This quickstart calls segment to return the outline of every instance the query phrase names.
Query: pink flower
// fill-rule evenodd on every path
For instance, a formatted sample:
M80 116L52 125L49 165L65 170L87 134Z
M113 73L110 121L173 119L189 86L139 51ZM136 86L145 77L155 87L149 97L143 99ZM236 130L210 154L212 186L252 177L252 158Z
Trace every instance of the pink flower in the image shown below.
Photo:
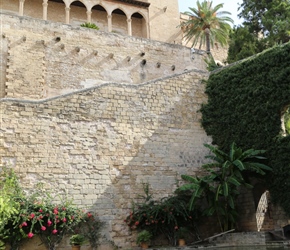
M44 211L41 209L39 209L39 212L42 213Z
M88 217L92 217L92 215L89 211L87 214Z
M56 208L54 208L53 212L54 214L58 214L58 209Z
M27 222L23 222L22 225L23 227L27 226Z
M65 217L62 221L65 223L67 220Z
M49 219L47 222L48 227L49 225L50 227L52 223Z
M57 234L58 231L55 229L52 231L52 234Z
M35 214L33 213L32 214L31 212L30 217L32 220L35 216Z
M136 226L139 225L139 221L136 221L135 224Z
M45 225L44 227L43 225L41 228L42 231L45 231L46 229Z
M31 232L29 232L27 236L29 238L31 238L35 235Z

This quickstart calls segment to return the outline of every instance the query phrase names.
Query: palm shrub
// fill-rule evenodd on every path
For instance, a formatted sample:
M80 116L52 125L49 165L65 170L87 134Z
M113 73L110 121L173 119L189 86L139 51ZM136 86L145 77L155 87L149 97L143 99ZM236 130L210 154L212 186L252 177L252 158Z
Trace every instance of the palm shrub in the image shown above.
M264 175L267 171L271 171L270 167L260 162L266 158L260 155L265 154L265 150L257 150L251 149L244 151L234 143L232 143L228 154L217 148L207 144L205 146L209 149L212 154L206 157L214 161L204 165L201 167L206 171L205 175L201 177L184 175L180 177L189 182L180 187L179 190L184 191L191 191L192 193L189 203L189 209L191 210L195 208L196 204L202 200L206 202L206 208L204 211L204 215L209 216L216 215L221 229L223 232L233 228L236 222L238 215L237 211L236 200L239 194L240 187L244 186L248 188L252 187L245 177L247 172L253 172L259 175Z
M205 43L207 52L210 52L210 46L213 46L214 42L219 42L222 46L227 44L228 40L229 32L232 29L229 23L233 23L233 20L228 16L232 13L225 11L220 11L224 4L219 4L215 6L212 5L212 1L202 1L201 3L197 0L197 8L189 8L190 11L184 13L189 16L189 20L182 22L180 26L184 29L185 35L185 39L188 41L192 41L192 47L200 43L199 50Z

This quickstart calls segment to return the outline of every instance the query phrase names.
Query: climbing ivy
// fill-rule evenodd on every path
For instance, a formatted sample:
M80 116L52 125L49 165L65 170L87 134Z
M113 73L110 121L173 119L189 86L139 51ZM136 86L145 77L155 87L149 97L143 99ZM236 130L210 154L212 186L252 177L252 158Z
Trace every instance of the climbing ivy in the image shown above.
M206 93L208 96L208 103L202 106L202 124L208 135L212 136L214 144L218 145L223 150L228 150L229 146L232 142L236 142L243 149L252 148L265 149L268 160L268 165L273 166L273 171L267 181L273 201L281 205L290 217L290 142L289 133L286 137L282 135L281 122L282 111L290 104L290 42L281 46L277 46L254 57L240 63L211 74L207 82Z

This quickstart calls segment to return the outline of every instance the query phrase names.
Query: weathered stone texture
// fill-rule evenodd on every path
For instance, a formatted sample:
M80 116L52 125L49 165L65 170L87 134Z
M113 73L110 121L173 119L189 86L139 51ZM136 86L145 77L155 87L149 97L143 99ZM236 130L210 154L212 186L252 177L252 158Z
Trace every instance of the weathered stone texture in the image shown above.
M190 49L179 45L163 43L140 38L118 35L119 34L101 32L86 28L75 28L71 26L41 20L12 16L2 13L0 22L4 24L1 30L5 35L0 38L3 44L7 44L1 52L1 72L7 80L6 85L6 97L29 99L40 99L67 93L76 90L94 86L107 82L130 83L136 84L193 69L205 70L205 63L202 55L197 55L192 59L190 53Z
M2 163L14 168L24 186L31 189L37 182L43 182L45 187L57 192L66 191L76 204L82 207L96 210L103 220L107 221L108 231L117 245L127 246L131 244L131 238L127 226L123 221L129 211L132 199L142 192L142 183L149 183L156 198L166 196L175 190L177 181L181 174L193 174L203 163L206 152L203 147L204 142L209 144L210 140L200 126L201 115L198 111L202 103L206 101L202 80L209 75L201 71L190 72L168 77L138 85L108 84L79 91L54 98L40 101L24 101L13 99L1 99L1 144L0 153Z

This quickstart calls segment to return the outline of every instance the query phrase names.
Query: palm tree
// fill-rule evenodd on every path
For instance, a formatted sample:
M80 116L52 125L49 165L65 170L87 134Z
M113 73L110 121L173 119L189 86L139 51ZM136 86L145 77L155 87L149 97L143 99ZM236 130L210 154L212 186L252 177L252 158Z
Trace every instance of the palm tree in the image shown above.
M231 29L229 22L233 24L233 20L227 15L231 15L231 13L226 11L219 11L219 9L223 7L223 4L219 4L214 7L212 5L212 1L204 1L201 3L197 0L197 8L189 8L191 12L183 13L189 16L189 20L181 23L180 27L184 28L185 36L184 36L187 41L188 42L192 40L192 47L200 43L199 50L202 45L206 44L206 50L209 54L210 50L210 44L212 47L215 41L219 43L223 46L227 44L228 40L229 32Z

